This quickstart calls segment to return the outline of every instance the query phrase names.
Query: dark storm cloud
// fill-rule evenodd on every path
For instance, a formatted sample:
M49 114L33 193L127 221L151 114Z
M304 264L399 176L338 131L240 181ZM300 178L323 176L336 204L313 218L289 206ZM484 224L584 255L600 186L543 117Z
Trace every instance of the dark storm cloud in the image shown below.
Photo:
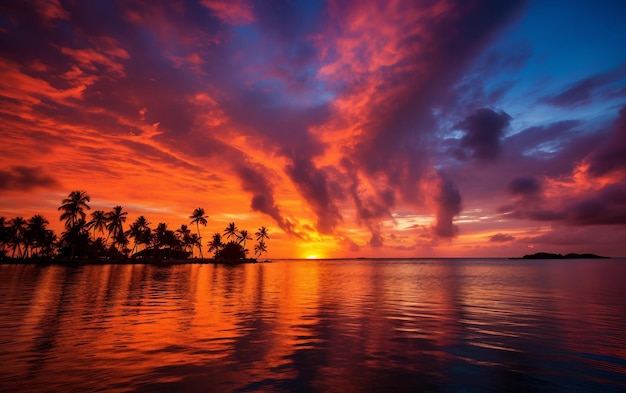
M24 191L39 187L46 188L50 188L59 186L59 184L54 178L47 174L43 168L37 167L15 166L10 168L7 170L0 170L0 190L20 190Z
M490 242L501 243L510 242L516 239L515 238L515 237L509 234L497 233L497 234L490 236L489 239Z
M541 190L541 184L537 178L533 177L520 177L512 179L508 184L506 188L509 193L513 195L526 196L530 196L540 194Z
M505 130L509 125L511 117L503 111L496 111L486 108L481 108L456 125L455 128L464 131L465 135L461 138L461 148L472 158L479 160L493 160L500 154L501 150L500 141L504 134Z
M573 84L563 91L557 94L543 97L538 102L545 103L553 106L567 108L573 108L591 103L595 95L599 94L606 88L605 95L610 96L620 89L619 85L623 86L626 82L626 65L623 65L618 68L583 79Z

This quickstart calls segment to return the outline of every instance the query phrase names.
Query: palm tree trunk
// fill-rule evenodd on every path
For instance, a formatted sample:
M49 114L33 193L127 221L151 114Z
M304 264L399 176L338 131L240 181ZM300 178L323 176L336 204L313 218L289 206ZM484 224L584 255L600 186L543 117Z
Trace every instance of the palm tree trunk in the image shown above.
M200 254L200 258L203 259L202 247L201 240L201 236L199 228L199 224L196 220L198 235L199 238L198 243L199 241L198 246Z

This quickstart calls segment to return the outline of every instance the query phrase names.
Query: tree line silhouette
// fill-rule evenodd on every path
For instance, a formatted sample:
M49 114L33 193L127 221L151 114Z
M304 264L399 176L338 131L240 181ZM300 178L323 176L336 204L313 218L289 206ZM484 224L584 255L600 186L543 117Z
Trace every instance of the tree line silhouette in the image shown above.
M151 223L141 214L125 231L124 226L128 214L120 205L113 207L112 211L95 210L87 217L86 211L91 209L89 205L91 200L85 191L72 191L59 207L60 220L64 222L65 229L59 237L47 227L50 221L38 214L27 220L21 217L16 217L9 220L0 216L0 258L45 259L79 259L117 260L130 258L134 260L163 259L180 259L195 258L194 249L198 251L199 258L204 259L200 226L206 227L209 217L203 208L196 208L191 215L189 225L195 225L196 234L185 223L175 230L169 229L166 223L158 223L155 228L151 228ZM238 261L247 259L249 251L246 247L247 241L252 240L252 234L244 229L238 229L235 223L231 221L222 233L214 233L211 240L207 245L215 260ZM268 229L263 225L255 233L254 253L257 258L267 252L266 240L270 239Z

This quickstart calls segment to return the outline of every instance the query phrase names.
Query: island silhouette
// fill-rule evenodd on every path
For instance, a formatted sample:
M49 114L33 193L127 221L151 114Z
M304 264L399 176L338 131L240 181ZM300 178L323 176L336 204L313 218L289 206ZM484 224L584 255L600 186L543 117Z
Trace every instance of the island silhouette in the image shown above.
M539 253L525 255L522 257L513 257L508 259L607 259L611 257L601 256L590 253L579 254L573 253L569 253L564 255L556 253L537 252Z
M87 211L92 198L84 191L71 191L67 198L63 199L58 209L61 213L59 219L64 222L65 229L59 237L48 227L49 221L39 213L27 220L22 217L16 217L9 220L0 216L0 260L5 261L74 262L141 262L173 260L188 261L189 259L219 263L243 263L254 262L267 251L266 241L270 238L268 229L263 225L255 232L254 257L248 257L247 241L252 240L252 233L244 229L239 229L234 222L229 223L223 233L215 232L208 244L208 251L213 253L213 257L209 259L204 258L200 225L206 227L209 217L201 207L196 208L189 217L191 226L195 226L196 234L185 224L174 230L170 229L166 223L161 222L155 227L141 214L129 227L125 227L128 212L120 205L113 207L111 211L96 210L91 213L88 220ZM199 258L193 253L197 249Z

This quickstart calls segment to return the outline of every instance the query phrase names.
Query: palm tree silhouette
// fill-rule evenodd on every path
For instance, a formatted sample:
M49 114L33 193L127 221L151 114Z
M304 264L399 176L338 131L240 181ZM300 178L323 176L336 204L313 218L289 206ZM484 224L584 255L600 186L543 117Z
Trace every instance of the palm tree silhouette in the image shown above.
M125 257L127 257L129 251L127 247L129 243L129 239L124 231L119 231L121 232L118 232L113 241L113 243L123 255Z
M9 245L12 246L12 258L14 258L17 250L18 252L18 257L23 257L21 245L24 241L24 236L26 228L26 221L21 217L15 217L9 221Z
M245 249L247 240L252 240L252 239L247 230L242 230L240 232L239 230L238 241L239 244L243 243L243 247L245 251Z
M190 231L187 226L187 225L182 224L180 228L176 230L176 234L178 234L180 240L185 251L189 248L191 239L190 238Z
M198 235L194 233L189 235L189 245L191 249L191 257L194 258L194 248L198 247L199 249L200 244L199 239L200 239Z
M73 259L76 244L80 246L81 256L84 256L87 247L88 247L90 240L88 231L86 229L86 222L84 218L79 218L74 224L71 228L67 228L67 230L61 234L63 243L65 244L70 243L71 247L70 252L70 257Z
M254 251L255 249L255 255L256 253L257 257L260 257L262 253L267 252L267 250L266 245L264 241L260 241L259 243L255 244Z
M151 231L149 227L150 224L143 215L137 218L131 225L129 230L127 232L128 236L134 239L134 245L130 255L134 254L139 244L149 244L150 233Z
M256 236L256 240L260 242L262 242L266 239L270 239L268 232L269 232L267 228L265 226L261 226L257 231L255 234Z
M68 197L62 200L62 205L57 209L63 212L60 217L60 220L65 220L65 225L66 227L72 235L71 242L71 249L70 258L74 258L76 235L76 231L70 230L74 228L81 219L84 221L86 215L84 210L89 210L90 206L86 203L90 202L90 198L85 191L77 191L72 191L68 196Z
M214 251L215 253L215 257L217 257L217 255L220 250L223 246L224 245L221 240L221 236L218 232L213 235L213 239L209 244L209 252Z
M198 236L198 246L200 254L200 258L203 259L202 246L201 241L202 239L199 227L200 223L201 224L206 227L208 216L205 216L205 209L199 207L194 210L193 214L189 218L193 220L189 224L196 224L197 228Z
M29 219L26 225L26 229L25 236L29 245L33 249L31 255L34 256L38 256L37 249L41 247L45 241L46 231L47 233L46 225L50 224L46 218L41 215L35 215Z
M0 216L0 247L1 245L0 254L0 258L5 257L6 255L6 246L8 242L8 229L6 226L6 219L4 216Z
M229 240L233 237L238 238L238 229L233 221L230 223L229 223L224 232L224 234Z
M123 233L123 224L126 220L127 212L123 212L123 207L118 205L114 207L112 211L107 213L107 220L106 229L108 230L109 234L106 239L105 244L108 242L108 238L112 235L115 243L120 244L118 237L120 237L120 233Z
M106 213L102 210L97 210L91 213L91 219L87 224L87 229L89 230L93 229L93 236L96 240L96 230L98 230L103 234L106 227L107 221L107 217Z
M41 257L49 257L53 256L55 249L57 245L57 237L52 230L46 230L42 245L41 246Z
M73 191L68 196L68 197L62 200L62 205L57 209L64 212L60 215L60 220L65 220L65 225L68 229L76 225L77 221L82 218L85 219L86 215L84 210L89 210L90 208L87 202L90 202L90 198L85 191Z

